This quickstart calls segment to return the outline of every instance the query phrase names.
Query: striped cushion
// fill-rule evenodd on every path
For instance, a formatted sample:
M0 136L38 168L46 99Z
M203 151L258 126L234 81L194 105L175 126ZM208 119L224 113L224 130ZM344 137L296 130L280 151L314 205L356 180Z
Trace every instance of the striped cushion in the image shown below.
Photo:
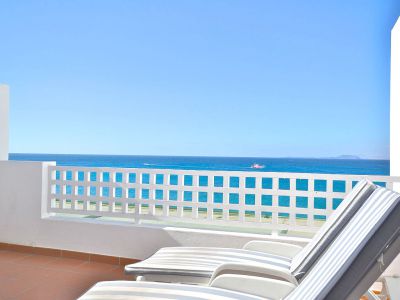
M311 299L315 300L324 299L347 270L351 269L354 260L362 251L368 251L365 246L386 220L389 215L398 205L400 201L400 194L379 187L365 203L320 258L297 288L283 299L288 300ZM116 281L114 282L101 282L97 284L78 300L98 300L102 299L112 300L122 299L126 300L141 299L177 299L198 300L205 299L228 300L232 299L255 300L265 299L254 296L232 291L211 287L194 286L190 285L142 282ZM377 246L379 250L387 240L381 240Z
M276 266L289 270L291 264L290 259L275 255L259 252L241 249L204 247L171 247L169 248L162 248L151 257L141 262L126 266L125 269L127 273L133 272L140 275L143 270L143 274L165 273L177 275L187 275L189 274L197 276L211 277L212 274L217 267L224 263L256 264L261 267L263 266L267 268L271 266Z
M299 279L308 271L320 256L332 242L366 200L373 192L377 188L374 184L367 180L361 180L345 198L336 210L332 214L310 242L304 247L302 251L293 258L292 264L290 269L291 273Z
M215 288L196 286L177 284L172 284L145 282L117 281L111 281L107 282L99 282L94 286L85 294L77 300L137 300L142 299L146 300L167 299L204 300L202 299L225 300L241 299L244 300L261 300L266 298L262 298L241 293Z
M394 208L399 203L400 195L394 192L382 188L378 188L365 203L347 225L306 276L300 284L286 299L324 299L346 270L350 268L352 263L364 246Z
M189 275L199 277L211 277L216 268L225 263L259 264L260 267L278 266L289 270L298 278L302 277L309 269L315 261L325 250L354 214L375 189L377 187L367 180L361 180L342 202L316 235L310 242L292 261L287 258L271 254L241 249L205 247L175 247L163 248L144 261L126 266L125 270L127 274L142 275L150 274Z

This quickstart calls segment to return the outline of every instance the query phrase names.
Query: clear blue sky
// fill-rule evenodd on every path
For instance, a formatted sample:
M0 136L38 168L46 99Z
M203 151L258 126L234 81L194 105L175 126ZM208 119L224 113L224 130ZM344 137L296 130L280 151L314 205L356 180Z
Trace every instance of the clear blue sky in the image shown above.
M390 30L400 12L400 0L262 1L209 0L66 1L2 1L0 12L0 81L11 86L10 152L172 155L250 156L279 157L286 156L315 157L351 154L369 158L387 158L389 153L389 100Z

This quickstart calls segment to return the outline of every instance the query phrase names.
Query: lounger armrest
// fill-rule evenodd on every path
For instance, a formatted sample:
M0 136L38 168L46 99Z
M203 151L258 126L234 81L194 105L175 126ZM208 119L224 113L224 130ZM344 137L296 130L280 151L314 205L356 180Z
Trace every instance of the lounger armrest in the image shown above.
M222 275L216 278L211 282L210 286L218 288L226 289L249 294L262 297L273 300L277 300L282 298L289 294L292 290L296 288L296 285L288 282L274 279L264 278L251 276L241 275Z
M243 249L261 252L277 255L289 258L292 258L298 254L303 248L300 246L292 244L286 243L277 242L269 241L251 241L244 245Z
M226 263L221 265L214 271L210 281L211 282L219 276L226 274L233 274L253 276L263 277L281 280L282 281L286 281L296 285L298 285L297 279L292 275L288 269L272 265L267 267L261 267L255 264L228 263Z

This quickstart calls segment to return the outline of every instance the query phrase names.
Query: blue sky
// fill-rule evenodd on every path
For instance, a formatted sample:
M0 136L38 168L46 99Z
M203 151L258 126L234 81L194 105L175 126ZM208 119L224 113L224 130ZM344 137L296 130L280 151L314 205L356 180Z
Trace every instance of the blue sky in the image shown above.
M330 1L265 1L206 0L86 1L2 1L0 12L0 81L11 86L10 152L67 153L286 157L321 157L351 154L367 158L387 158L389 154L389 95L390 31L400 13L400 0Z

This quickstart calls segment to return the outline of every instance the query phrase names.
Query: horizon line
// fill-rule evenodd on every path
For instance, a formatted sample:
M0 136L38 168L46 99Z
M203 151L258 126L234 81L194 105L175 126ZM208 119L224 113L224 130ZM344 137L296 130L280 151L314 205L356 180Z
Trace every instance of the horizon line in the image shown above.
M340 160L379 160L390 161L390 158L365 158L360 156L354 155L342 155L321 157L311 156L301 156L297 157L293 156L278 156L274 157L268 156L231 156L209 155L160 155L154 154L150 155L140 154L98 154L90 153L92 154L76 153L42 153L14 152L10 152L9 155L13 154L20 155L59 155L66 156L70 155L81 156L129 156L152 157L185 157L208 158L240 158L263 159L317 159ZM346 156L355 157L353 158L346 158Z

